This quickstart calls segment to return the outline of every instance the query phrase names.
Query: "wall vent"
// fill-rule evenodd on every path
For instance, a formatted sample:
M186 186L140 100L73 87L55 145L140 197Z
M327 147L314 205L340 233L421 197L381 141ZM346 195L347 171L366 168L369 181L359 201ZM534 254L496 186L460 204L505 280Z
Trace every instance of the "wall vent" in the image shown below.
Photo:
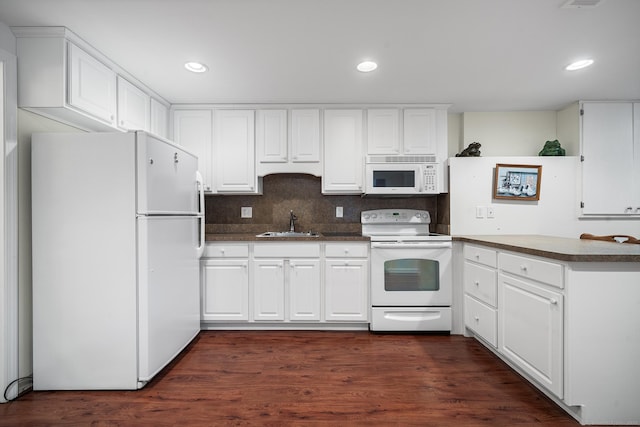
M601 4L604 0L569 0L563 4L561 8L593 8Z

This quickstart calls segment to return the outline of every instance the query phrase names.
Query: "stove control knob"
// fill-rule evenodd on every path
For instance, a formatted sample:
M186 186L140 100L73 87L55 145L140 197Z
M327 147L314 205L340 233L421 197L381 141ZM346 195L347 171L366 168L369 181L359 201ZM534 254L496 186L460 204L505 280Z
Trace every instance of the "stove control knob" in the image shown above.
M372 219L376 219L377 218L377 214L373 214L371 215Z
M370 215L368 214L364 214L363 217L365 219L369 219Z

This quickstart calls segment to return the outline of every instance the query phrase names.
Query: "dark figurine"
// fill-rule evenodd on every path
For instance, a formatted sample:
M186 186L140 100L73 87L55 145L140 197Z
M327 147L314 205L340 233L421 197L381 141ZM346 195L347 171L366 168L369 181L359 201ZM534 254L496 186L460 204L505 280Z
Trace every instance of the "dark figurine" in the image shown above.
M546 141L543 148L539 153L539 156L565 156L565 149L562 148L558 140L552 141Z
M463 150L459 153L454 156L458 157L480 157L481 154L480 150L481 144L478 142L471 142L468 147Z

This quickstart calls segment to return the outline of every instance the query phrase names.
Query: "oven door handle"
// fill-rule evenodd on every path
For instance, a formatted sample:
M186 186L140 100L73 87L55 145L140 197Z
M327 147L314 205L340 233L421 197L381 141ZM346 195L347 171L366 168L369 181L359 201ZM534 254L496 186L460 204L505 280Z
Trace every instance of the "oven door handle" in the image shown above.
M435 243L431 242L400 243L394 242L371 242L371 249L377 248L392 249L442 249L451 248L452 246L451 242L439 242Z

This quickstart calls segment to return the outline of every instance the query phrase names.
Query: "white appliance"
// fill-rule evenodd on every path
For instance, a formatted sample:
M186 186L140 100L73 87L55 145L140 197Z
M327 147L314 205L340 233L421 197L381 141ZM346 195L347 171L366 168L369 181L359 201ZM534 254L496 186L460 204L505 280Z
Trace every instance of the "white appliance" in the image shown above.
M365 194L378 195L414 195L439 194L447 191L445 178L441 164L437 162L435 156L367 156L365 167Z
M199 259L204 247L204 201L201 182L197 172L197 157L176 145L141 132L124 133L66 133L34 134L32 138L32 243L33 275L33 390L78 389L137 389L142 387L181 351L199 332Z
M429 233L430 213L424 210L398 209L381 209L361 212L362 234L371 237L371 317L370 330L375 331L437 331L450 332L452 327L451 305L452 301L452 247L451 236Z

